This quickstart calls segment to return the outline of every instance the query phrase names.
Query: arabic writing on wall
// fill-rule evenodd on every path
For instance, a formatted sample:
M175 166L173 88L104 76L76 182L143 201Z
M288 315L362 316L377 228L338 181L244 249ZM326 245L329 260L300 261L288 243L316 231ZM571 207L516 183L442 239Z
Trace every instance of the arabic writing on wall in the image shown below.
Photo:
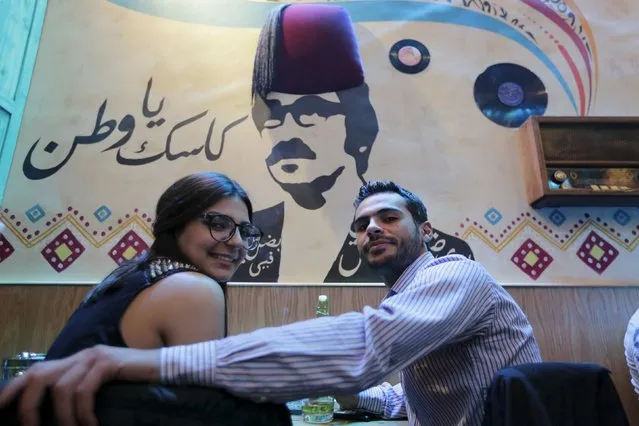
M41 149L43 153L52 154L59 149L60 144L52 140L42 148L40 137L31 147L24 160L22 169L25 176L31 180L45 179L53 175L63 168L71 159L78 146L97 144L105 141L113 135L116 130L122 134L118 140L102 150L103 153L117 149L116 160L119 164L129 166L139 166L151 163L164 157L169 161L174 161L178 159L197 155L204 151L206 159L212 162L218 160L223 152L226 134L231 129L244 121L249 116L244 116L230 123L224 127L219 141L213 143L212 136L216 121L216 117L208 118L210 122L207 133L202 144L195 149L187 150L180 150L175 144L173 139L175 134L185 127L209 115L208 109L176 123L169 131L165 141L164 148L158 152L150 152L148 140L136 142L132 140L136 127L136 120L133 114L125 114L118 123L114 118L104 120L107 107L107 98L98 109L93 131L88 135L79 135L74 138L67 154L58 164L45 168L41 168L34 165L33 157L37 149ZM164 96L159 102L155 109L150 108L150 101L153 78L149 78L142 103L142 116L147 120L146 127L150 129L159 128L167 124L167 120L159 116L164 106ZM134 158L125 156L122 149L127 144L137 144L138 149L133 152L140 155Z

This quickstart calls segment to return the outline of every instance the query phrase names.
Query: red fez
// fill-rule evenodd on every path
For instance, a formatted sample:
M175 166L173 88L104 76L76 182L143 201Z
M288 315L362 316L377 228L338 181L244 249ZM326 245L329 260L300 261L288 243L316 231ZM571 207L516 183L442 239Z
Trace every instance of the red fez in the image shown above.
M338 6L322 4L292 4L282 10L280 21L280 30L277 36L271 90L284 93L297 94L314 94L339 91L355 87L364 83L364 73L359 54L358 45L350 17L345 9Z

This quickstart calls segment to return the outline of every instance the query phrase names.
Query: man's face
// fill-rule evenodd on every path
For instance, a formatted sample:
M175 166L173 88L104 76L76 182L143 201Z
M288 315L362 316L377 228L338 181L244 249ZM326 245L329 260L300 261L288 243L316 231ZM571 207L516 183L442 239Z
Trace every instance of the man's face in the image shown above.
M345 117L346 112L336 93L331 93L316 95L294 95L272 92L267 95L265 104L258 99L253 111L253 117L256 127L262 136L272 142L272 150L266 161L269 172L275 181L294 197L298 203L308 208L317 208L317 202L323 204L321 194L333 187L337 179L348 163L354 163L353 159L345 153L344 147L346 138ZM315 200L304 200L304 193L312 193Z
M384 269L400 273L409 265L422 254L426 252L425 239L432 231L430 223L426 222L418 226L414 221L412 216L406 207L406 202L402 196L392 192L376 194L364 199L356 210L353 225L358 249L363 260L367 262L372 269Z

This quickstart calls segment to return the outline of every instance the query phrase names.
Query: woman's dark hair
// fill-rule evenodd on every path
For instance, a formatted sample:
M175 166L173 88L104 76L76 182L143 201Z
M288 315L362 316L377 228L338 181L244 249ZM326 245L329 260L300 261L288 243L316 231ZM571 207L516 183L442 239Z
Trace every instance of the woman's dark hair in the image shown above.
M142 268L151 261L158 258L165 257L178 262L191 263L181 252L177 243L177 233L189 223L223 198L232 197L240 198L245 204L248 210L249 220L252 220L253 211L251 202L246 192L237 182L222 174L214 172L199 172L185 176L174 183L160 196L156 208L156 217L153 226L154 241L147 254L129 262L125 262L113 271L99 284L91 291L85 300L85 303L94 302L101 296L121 287L124 276Z

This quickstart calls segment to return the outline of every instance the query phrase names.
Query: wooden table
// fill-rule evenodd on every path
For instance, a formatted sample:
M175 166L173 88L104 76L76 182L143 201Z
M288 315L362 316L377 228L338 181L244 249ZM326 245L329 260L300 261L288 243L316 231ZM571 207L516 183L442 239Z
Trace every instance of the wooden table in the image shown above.
M332 422L323 425L338 425L361 426L405 426L409 425L407 421L391 420L378 420L366 422L351 421L345 420L335 420ZM303 421L301 415L292 415L293 422L293 426L315 426L310 424Z

